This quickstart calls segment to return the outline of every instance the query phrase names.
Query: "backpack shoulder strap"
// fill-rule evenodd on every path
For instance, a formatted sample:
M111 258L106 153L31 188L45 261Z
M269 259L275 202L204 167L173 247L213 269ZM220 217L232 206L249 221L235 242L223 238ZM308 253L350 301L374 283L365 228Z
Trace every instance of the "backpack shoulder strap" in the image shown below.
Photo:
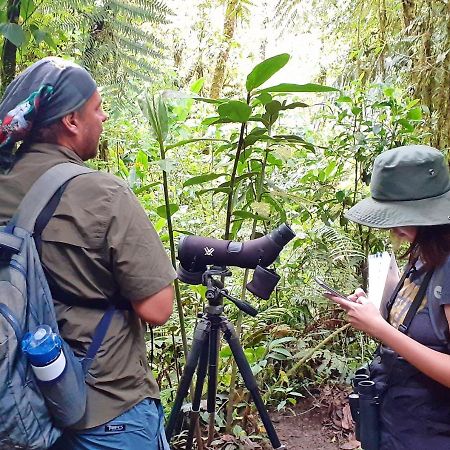
M69 180L81 174L90 173L95 171L87 167L72 163L63 163L52 167L37 179L25 196L19 206L15 214L11 220L10 224L24 229L31 233L33 232L36 220L42 210L60 187Z

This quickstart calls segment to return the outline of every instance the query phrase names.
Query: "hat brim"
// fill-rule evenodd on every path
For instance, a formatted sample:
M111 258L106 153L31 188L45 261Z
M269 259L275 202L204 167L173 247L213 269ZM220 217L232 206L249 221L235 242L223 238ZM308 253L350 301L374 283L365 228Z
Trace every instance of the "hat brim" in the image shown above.
M379 201L372 198L365 199L353 206L344 216L354 222L374 228L391 228L403 226L426 226L450 224L450 191L436 197L407 201Z

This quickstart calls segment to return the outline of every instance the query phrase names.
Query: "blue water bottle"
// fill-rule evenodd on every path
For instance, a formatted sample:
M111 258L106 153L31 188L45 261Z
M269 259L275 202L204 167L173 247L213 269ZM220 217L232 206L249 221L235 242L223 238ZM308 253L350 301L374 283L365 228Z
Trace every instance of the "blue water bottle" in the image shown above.
M26 333L22 341L22 349L27 356L33 371L38 380L46 382L56 380L62 373L66 365L66 359L62 347L61 338L47 325L41 325L32 333Z

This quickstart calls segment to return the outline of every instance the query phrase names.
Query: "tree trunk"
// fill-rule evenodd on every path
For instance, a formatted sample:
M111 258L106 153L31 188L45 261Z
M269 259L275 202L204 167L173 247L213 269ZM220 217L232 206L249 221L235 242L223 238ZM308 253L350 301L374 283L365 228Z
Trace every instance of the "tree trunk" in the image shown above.
M386 5L385 0L379 0L379 15L380 37L380 41L382 48L379 57L379 68L381 77L384 82L385 76L385 58L387 41L386 40L386 26L387 22Z
M5 38L2 50L1 75L1 92L2 95L9 83L15 78L16 67L17 47L12 42ZM8 23L18 24L20 13L20 6L21 0L8 0L7 5L7 15Z
M448 148L450 144L450 101L449 97L450 87L450 54L448 51L442 65L444 75L441 83L439 83L440 88L437 100L439 111L439 116L437 126L437 134L438 138L434 144L439 148ZM447 35L445 48L450 49L450 2L447 2L445 13L445 18L447 26Z
M237 12L239 0L228 0L225 15L223 33L223 44L217 58L211 86L210 93L211 98L217 98L220 96L223 86L225 78L226 67L233 38L235 31L237 20Z
M415 17L415 0L402 0L403 14L403 18L405 26L407 30L410 26Z

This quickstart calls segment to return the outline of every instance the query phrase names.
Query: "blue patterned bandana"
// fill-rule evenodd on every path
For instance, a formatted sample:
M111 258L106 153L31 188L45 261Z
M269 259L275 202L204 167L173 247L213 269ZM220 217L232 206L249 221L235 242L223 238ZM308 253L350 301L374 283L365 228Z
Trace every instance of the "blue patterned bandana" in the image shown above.
M9 152L16 142L26 139L33 127L47 126L79 108L93 95L97 88L96 83L85 69L78 65L57 57L47 57L35 63L15 78L7 88L0 104L0 152L4 151Z

